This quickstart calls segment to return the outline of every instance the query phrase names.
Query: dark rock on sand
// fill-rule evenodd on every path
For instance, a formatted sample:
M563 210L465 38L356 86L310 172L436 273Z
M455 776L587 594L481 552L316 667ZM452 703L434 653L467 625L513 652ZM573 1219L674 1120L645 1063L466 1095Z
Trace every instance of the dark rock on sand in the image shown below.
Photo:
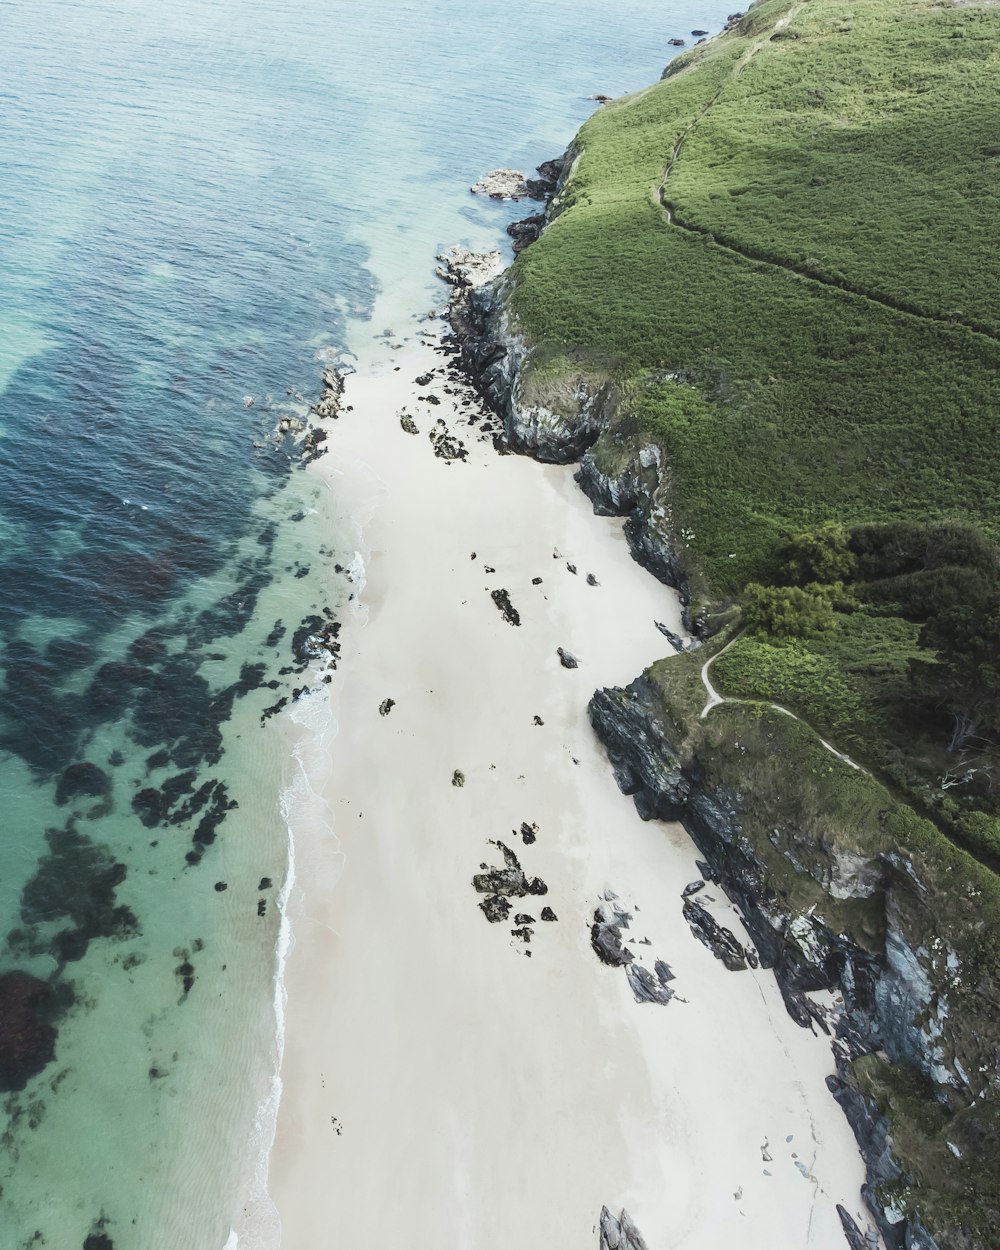
M520 626L520 615L516 608L512 605L508 591L503 588L492 590L491 597L509 625Z
M388 697L379 704L379 714L384 717L388 715L391 710L395 705L395 700L390 697Z
M551 907L546 906L541 909L540 917L542 921L549 922L553 922L557 921L557 916Z
M634 957L622 944L622 929L627 928L632 916L618 907L614 896L612 895L595 910L594 922L591 928L591 944L600 961L610 966L619 966L630 964Z
M846 1240L851 1250L869 1250L869 1243L851 1215L841 1204L837 1204L836 1209L842 1225Z
M731 971L747 970L746 954L742 946L731 931L720 925L703 906L691 898L687 898L684 903L683 913L694 935Z
M456 437L450 433L443 419L439 418L429 435L434 451L435 456L446 461L463 460L467 458L468 451L464 444Z
M576 669L579 665L579 661L572 653L560 646L557 650L562 666L568 669Z
M662 967L666 972L666 976L662 978L635 962L629 963L626 969L626 975L636 1001L640 1003L648 1002L665 1005L676 995L667 983L674 976L662 961L657 961L657 972Z
M506 921L511 910L511 905L505 897L498 895L490 895L482 900L479 905L490 922L495 923Z
M616 1219L607 1208L603 1206L600 1218L600 1233L599 1250L648 1250L645 1242L626 1211L622 1210L620 1217Z

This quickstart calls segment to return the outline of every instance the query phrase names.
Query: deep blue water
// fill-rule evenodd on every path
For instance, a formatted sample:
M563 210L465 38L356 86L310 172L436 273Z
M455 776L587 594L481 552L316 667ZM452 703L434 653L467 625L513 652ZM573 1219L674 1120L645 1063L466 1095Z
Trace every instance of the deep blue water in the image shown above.
M344 358L381 288L394 296L400 323L435 301L434 250L455 242L495 245L518 209L472 200L467 186L492 165L530 166L560 151L592 107L586 96L638 88L660 74L671 36L722 24L726 5L656 0L458 3L206 0L7 0L0 12L0 1032L1 1246L121 1248L222 1246L253 1147L251 1124L273 1060L271 986L286 838L278 798L288 772L280 732L260 712L304 683L302 638L343 613L347 590L334 567L352 554L324 520L324 503L292 439L274 435L278 417L317 395L322 358Z

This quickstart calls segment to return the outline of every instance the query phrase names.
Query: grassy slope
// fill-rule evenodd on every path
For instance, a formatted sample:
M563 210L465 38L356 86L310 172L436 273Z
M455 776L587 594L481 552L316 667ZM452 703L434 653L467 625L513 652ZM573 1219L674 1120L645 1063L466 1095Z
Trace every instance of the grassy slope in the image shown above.
M522 254L514 270L513 312L539 350L549 385L563 362L584 360L615 376L627 399L599 451L610 464L636 442L655 437L667 455L674 548L683 551L696 598L717 603L777 574L782 542L802 527L829 519L861 523L902 518L969 523L1000 539L1000 271L994 231L1000 208L1000 7L896 1L765 0L730 33L675 61L665 82L598 112L580 134L576 166L545 236ZM946 893L960 879L979 900L966 934L981 969L1000 962L1000 896L994 879L878 784L830 761L804 726L751 708L720 708L700 727L694 719L700 658L680 657L655 667L677 734L719 780L748 792L747 832L770 854L767 829L790 811L821 839L833 827L872 853L892 845L915 853ZM834 635L781 647L744 637L715 666L723 693L781 702L873 767L882 779L953 833L944 797L931 780L947 765L940 743L914 739L907 662L917 654L917 627L898 616L864 609L843 617ZM906 1080L880 1071L868 1083L893 1110L902 1151L929 1191L922 1205L963 1245L977 1245L977 1187L987 1212L1000 1204L988 1177L996 1143L988 1144L983 1176L953 1162L938 1124L932 1132ZM792 896L815 889L775 854L773 867Z
M1000 11L871 0L851 6L852 23L841 22L845 6L812 0L798 9L775 43L766 34L790 8L786 0L773 0L750 11L750 34L734 33L706 46L669 80L597 114L580 133L582 155L550 230L518 260L513 307L533 340L551 348L578 347L606 356L633 386L633 405L668 453L678 525L690 532L691 559L719 595L771 574L776 543L795 528L831 517L858 522L903 516L974 520L1000 534L1000 461L994 453L1000 397L1000 341L963 327L903 314L857 295L733 253L704 235L668 225L656 194L676 141L697 118L668 181L667 196L678 201L686 221L727 232L791 264L818 261L817 273L851 275L863 286L925 302L930 314L955 306L980 322L1000 322L994 234L981 223L1000 216L996 123L1000 116L998 52L979 32L1000 33ZM891 26L921 65L946 24L977 35L947 41L950 55L933 74L900 71L906 55L878 36ZM907 208L888 174L902 163L912 170L905 188L921 197ZM826 65L832 61L836 76L864 84L826 91ZM816 164L827 170L816 185L801 184ZM892 83L892 111L883 125L883 98ZM947 238L933 232L937 222L949 222ZM955 190L968 184L977 194L966 199ZM958 122L954 98L968 106ZM927 226L914 234L915 215Z

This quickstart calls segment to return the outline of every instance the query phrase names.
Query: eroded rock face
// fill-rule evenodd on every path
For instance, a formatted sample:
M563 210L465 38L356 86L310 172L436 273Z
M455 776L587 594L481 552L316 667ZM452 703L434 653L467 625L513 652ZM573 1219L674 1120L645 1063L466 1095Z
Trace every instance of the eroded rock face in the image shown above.
M620 1217L616 1219L605 1206L601 1210L599 1250L647 1250L646 1243L632 1221L626 1210L622 1210Z
M957 957L941 934L947 931L947 897L934 895L906 857L898 852L863 858L814 841L811 849L802 830L773 830L770 841L798 872L806 873L834 899L860 898L883 907L881 956L827 925L820 914L798 913L775 888L763 856L743 831L741 796L708 785L697 761L684 765L662 728L667 721L657 690L645 676L624 689L604 689L595 693L589 707L592 725L606 747L620 787L634 798L640 816L682 821L704 858L701 871L722 886L739 909L764 967L773 968L790 1014L804 1027L827 1026L805 992L821 988L842 990L846 1009L837 1026L838 1077L830 1078L832 1092L847 1114L867 1164L865 1198L888 1245L934 1250L935 1241L915 1216L905 1217L899 1201L909 1181L894 1154L887 1122L875 1102L860 1090L850 1062L859 1056L881 1051L893 1062L916 1067L945 1100L954 1093L966 1104L975 1093L968 1073L983 1069L982 1039L968 1030L960 1034L952 1018L949 988L962 976ZM700 921L698 902L690 896L684 902L687 919ZM925 946L913 936L917 932L937 935Z
M0 974L0 1092L18 1091L24 1088L30 1078L43 1070L55 1057L56 1028L51 1022L53 995L49 984L24 971L17 970Z

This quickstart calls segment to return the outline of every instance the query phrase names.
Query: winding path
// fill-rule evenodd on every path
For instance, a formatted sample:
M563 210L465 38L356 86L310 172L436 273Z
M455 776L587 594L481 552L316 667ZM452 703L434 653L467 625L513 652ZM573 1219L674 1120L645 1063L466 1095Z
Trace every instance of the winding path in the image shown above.
M822 746L839 760L866 776L872 777L871 773L845 753L840 751L827 741L805 720L784 706L765 700L746 698L733 698L721 695L713 685L709 676L709 668L721 655L738 641L743 634L739 633L722 648L707 660L701 668L700 675L707 694L707 701L700 714L699 719L704 720L715 707L725 703L768 707L803 724L813 732Z
M688 234L711 239L715 246L751 262L786 272L802 280L870 302L898 315L910 316L928 323L949 327L960 325L970 332L987 338L994 342L1000 342L1000 331L988 324L960 314L934 313L903 300L898 300L884 293L875 292L843 279L835 279L764 254L734 239L720 236L708 228L680 218L676 204L667 198L667 184L688 138L717 102L730 83L740 77L755 56L770 40L773 35L791 22L803 5L797 4L783 17L776 21L773 28L755 42L738 61L730 77L721 84L679 136L674 145L657 190L656 199L663 211L667 225Z

